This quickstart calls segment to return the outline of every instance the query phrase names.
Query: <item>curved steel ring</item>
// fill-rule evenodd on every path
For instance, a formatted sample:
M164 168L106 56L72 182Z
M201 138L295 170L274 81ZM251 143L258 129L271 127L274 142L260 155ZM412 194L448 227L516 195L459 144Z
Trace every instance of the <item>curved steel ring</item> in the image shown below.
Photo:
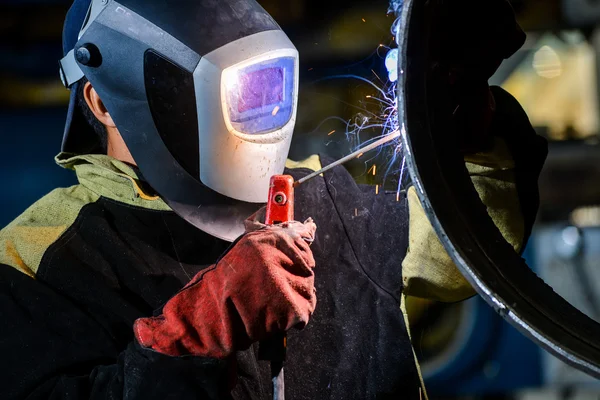
M527 266L525 262L505 240L488 215L466 172L463 160L451 135L432 128L428 106L425 59L426 47L424 17L424 0L405 0L397 35L400 49L398 91L398 117L403 130L402 138L409 171L421 202L444 246L462 273L484 299L502 316L524 334L565 362L600 379L600 325L579 311L557 294Z

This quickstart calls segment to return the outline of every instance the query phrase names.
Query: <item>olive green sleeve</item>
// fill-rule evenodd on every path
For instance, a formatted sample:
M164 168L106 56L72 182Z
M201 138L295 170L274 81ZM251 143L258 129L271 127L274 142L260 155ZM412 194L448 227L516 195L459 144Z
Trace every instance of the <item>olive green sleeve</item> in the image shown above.
M0 263L14 268L35 279L35 277L42 259L48 248L59 239L64 232L73 224L83 207L87 204L97 201L99 196L82 186L78 185L70 188L56 189L34 204L10 224L0 231Z
M309 169L313 171L321 170L322 166L319 155L314 154L303 160L299 161L287 160L286 163L286 168L291 169L304 168Z
M406 295L440 301L451 302L463 300L475 294L474 290L459 271L445 250L428 220L418 198L415 188L411 187L408 192L409 210L409 250L403 262L403 273L404 291ZM504 140L496 137L493 150L488 153L475 155L465 159L467 168L476 189L489 214L506 239L518 252L524 243L525 229L516 185L514 163Z

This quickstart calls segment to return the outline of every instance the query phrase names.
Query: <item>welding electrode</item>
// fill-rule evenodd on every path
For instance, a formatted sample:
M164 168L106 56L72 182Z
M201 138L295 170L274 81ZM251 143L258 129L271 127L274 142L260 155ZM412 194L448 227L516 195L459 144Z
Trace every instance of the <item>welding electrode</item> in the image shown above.
M364 153L368 152L375 149L400 137L400 130L395 130L395 131L376 141L335 162L296 181L293 186L296 187L333 168L346 163L358 157Z

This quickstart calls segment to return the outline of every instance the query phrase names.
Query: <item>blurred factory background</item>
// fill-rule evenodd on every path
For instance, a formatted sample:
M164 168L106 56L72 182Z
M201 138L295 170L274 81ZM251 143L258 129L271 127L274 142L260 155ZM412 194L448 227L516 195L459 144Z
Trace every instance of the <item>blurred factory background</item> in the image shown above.
M521 102L539 133L550 139L550 154L540 184L542 202L539 220L525 255L529 265L563 296L593 318L600 319L600 111L600 3L592 0L514 0L513 5L529 38L522 50L504 64L493 79L493 83L504 87ZM69 5L69 0L1 0L0 9L0 226L4 226L33 202L56 187L74 185L74 176L54 165L53 158L59 150L68 96L58 77L62 22ZM388 0L331 0L327 2L312 0L262 0L262 4L275 17L299 48L301 55L301 93L298 122L291 157L298 160L317 152L340 158L357 143L347 139L345 122L377 110L377 105L366 97L375 93L371 86L353 78L330 79L342 75L359 75L381 86L387 82L384 61L387 46L393 43L390 27L395 17L386 15ZM513 399L517 400L600 399L600 383L568 367L542 351L504 322L478 297L462 303L447 305L411 299L409 309L415 346L432 399ZM385 163L384 159L358 160L349 167L358 180L374 184L389 184L383 171L373 177L368 171L372 163Z

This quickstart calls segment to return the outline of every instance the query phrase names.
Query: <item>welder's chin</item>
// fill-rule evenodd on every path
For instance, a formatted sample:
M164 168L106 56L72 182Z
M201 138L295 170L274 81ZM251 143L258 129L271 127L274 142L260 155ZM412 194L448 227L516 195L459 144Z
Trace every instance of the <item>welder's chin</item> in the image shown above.
M283 173L290 147L296 118L298 85L298 52L280 30L254 35L254 42L244 44L244 38L202 57L194 75L199 116L200 156L200 177L203 183L215 191L231 198L251 203L266 203L271 176ZM247 54L258 48L257 54ZM256 36L262 40L257 45Z

